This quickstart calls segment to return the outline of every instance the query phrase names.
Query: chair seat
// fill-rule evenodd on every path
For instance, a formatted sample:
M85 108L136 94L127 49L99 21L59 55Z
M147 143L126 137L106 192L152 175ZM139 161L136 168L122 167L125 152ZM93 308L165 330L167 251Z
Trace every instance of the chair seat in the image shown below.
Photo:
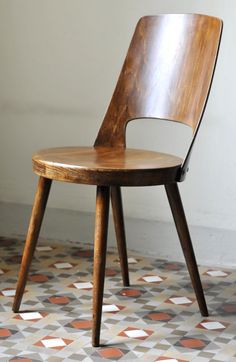
M75 183L98 185L142 186L165 184L175 182L182 163L182 159L172 155L151 151L135 149L129 149L106 147L65 147L61 148L53 148L42 150L33 155L33 168L35 173L39 175L50 179Z

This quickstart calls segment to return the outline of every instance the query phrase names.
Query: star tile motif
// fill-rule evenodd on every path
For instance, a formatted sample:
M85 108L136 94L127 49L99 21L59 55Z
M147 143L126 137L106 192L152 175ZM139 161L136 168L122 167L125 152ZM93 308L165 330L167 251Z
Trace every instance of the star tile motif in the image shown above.
M60 350L62 349L73 342L73 340L71 340L63 338L59 338L51 336L47 336L45 337L33 345L40 347L50 348L58 350Z
M14 289L7 288L5 289L4 289L0 291L0 295L7 297L14 297L16 292L16 290Z
M75 265L76 264L72 264L67 262L61 262L59 261L49 266L56 268L57 269L69 269L74 267Z
M232 361L236 356L235 318L236 312L236 270L220 270L228 276L210 276L206 271L218 271L217 267L199 267L204 283L204 290L210 314L210 318L201 318L198 307L185 264L144 257L133 258L139 262L130 264L131 287L123 287L120 265L117 260L117 250L110 249L107 254L106 282L104 292L101 337L101 347L96 349L91 346L92 326L92 299L93 245L52 240L39 240L39 246L49 246L50 250L38 250L32 264L31 273L19 313L12 313L12 306L19 266L16 262L21 259L19 250L23 248L23 241L15 239L11 244L6 240L2 242L0 237L0 278L1 282L0 301L0 359L8 361L33 362L58 359L73 361L134 361L138 360L152 362L157 361L184 362L209 360L216 361Z
M229 323L216 321L210 320L203 320L203 321L199 323L196 327L197 328L208 330L215 331L221 331L225 329L229 326Z
M69 286L71 287L82 290L89 290L93 288L93 284L90 282L75 282L77 283L73 283L73 284Z
M23 312L25 313L20 313L13 318L16 319L27 321L37 321L47 316L49 314L45 312L38 313L40 312Z
M195 301L194 299L187 297L171 296L173 297L171 297L164 302L169 303L171 303L176 305L180 305L189 306Z
M124 306L112 304L104 304L102 308L102 312L105 313L116 313L125 308Z
M212 277L222 277L224 278L228 276L229 275L231 274L229 272L225 272L221 270L207 270L209 271L205 271L207 272L203 274L206 274Z
M124 330L118 334L119 336L128 337L133 339L137 339L144 340L148 338L149 336L153 334L153 331L144 329L137 329L132 327L128 327L128 328Z
M161 277L157 275L145 275L138 279L140 281L144 281L148 283L154 283L158 284L162 282L166 279L165 277Z

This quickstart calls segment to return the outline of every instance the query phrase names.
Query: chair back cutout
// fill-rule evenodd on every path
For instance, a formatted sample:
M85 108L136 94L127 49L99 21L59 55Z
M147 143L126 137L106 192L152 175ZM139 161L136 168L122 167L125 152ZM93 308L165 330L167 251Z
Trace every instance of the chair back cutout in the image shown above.
M137 25L111 101L95 142L94 146L117 147L126 147L125 134L127 123L132 120L143 118L154 118L180 122L190 126L195 132L201 120L208 96L214 72L222 30L222 21L217 18L204 15L188 14L164 14L156 16L146 16L140 19Z

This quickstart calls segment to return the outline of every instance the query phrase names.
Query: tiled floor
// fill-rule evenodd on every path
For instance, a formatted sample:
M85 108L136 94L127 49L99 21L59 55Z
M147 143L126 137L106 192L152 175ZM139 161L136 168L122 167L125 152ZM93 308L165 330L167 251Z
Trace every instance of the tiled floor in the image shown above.
M91 332L92 266L93 250L89 244L40 240L32 266L20 314L14 314L11 309L23 242L16 239L0 238L0 362L11 361L48 361L52 362L67 361L137 361L170 361L175 362L236 361L236 271L215 268L199 267L210 313L210 318L201 317L185 266L181 263L176 263L137 256L130 252L129 264L132 287L123 288L121 281L119 263L115 249L108 252L101 338L104 347L95 349L91 347Z

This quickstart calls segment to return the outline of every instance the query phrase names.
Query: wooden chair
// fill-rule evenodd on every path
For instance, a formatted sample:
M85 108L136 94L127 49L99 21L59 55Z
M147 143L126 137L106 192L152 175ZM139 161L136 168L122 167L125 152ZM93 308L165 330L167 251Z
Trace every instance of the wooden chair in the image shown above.
M110 104L93 147L76 147L54 148L40 151L33 156L33 170L40 177L34 203L19 275L13 310L18 313L29 269L37 241L49 193L52 180L97 186L94 250L93 301L93 346L99 346L106 255L109 202L111 198L116 233L124 285L128 287L129 281L125 234L121 194L121 186L139 186L164 185L167 195L197 300L202 315L207 316L208 312L186 220L177 184L185 178L193 145L200 125L208 97L217 58L222 29L222 21L216 18L203 15L164 14L157 16L146 16L139 20L133 37ZM190 147L184 160L172 155L152 151L126 148L125 135L127 122L139 118L154 118L180 122L193 128L193 137Z

